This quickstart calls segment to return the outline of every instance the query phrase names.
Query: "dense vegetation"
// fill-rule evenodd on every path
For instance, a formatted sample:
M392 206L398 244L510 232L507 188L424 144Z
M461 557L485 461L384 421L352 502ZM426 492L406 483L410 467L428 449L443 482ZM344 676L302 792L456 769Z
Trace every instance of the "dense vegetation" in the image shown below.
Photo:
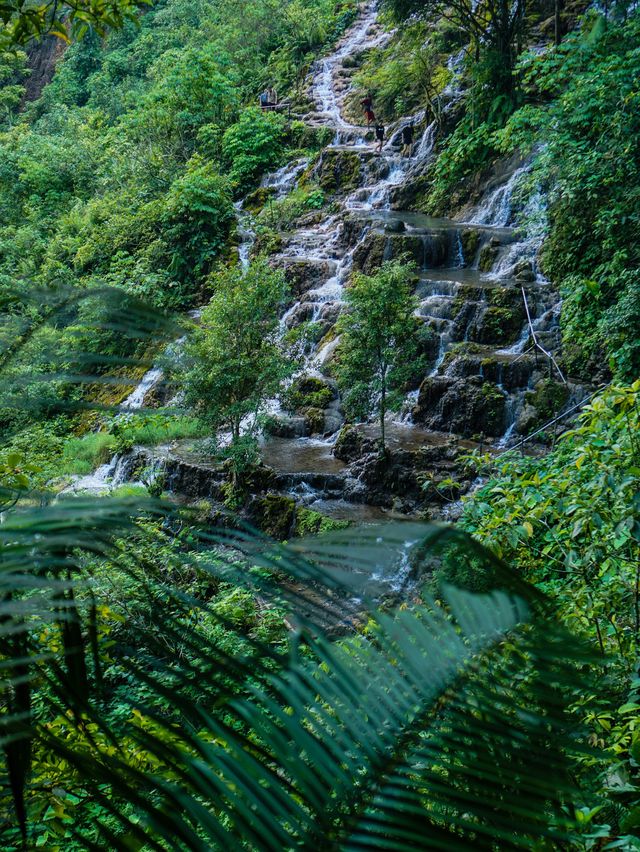
M51 294L66 288L84 293L78 305L63 312L61 322L71 333L36 343L14 367L19 376L33 369L47 348L47 368L69 369L70 348L98 354L101 372L112 372L122 358L143 354L117 331L82 335L95 319L123 309L103 294L104 287L114 287L157 307L173 310L202 303L215 289L210 274L217 262L228 259L233 237L233 199L253 185L265 170L289 158L303 145L315 145L314 135L274 113L262 114L253 105L261 88L270 80L293 98L310 58L350 21L351 7L327 3L255 4L160 3L102 43L94 33L69 48L54 78L38 100L18 110L26 78L12 70L19 59L6 54L3 76L14 84L7 89L0 138L0 297L8 317L3 333L7 337L21 335L34 324L38 301L30 295L34 287ZM66 389L57 387L38 400L34 417L54 414ZM0 419L0 429L25 424L6 408Z
M266 257L299 221L312 227L331 206L332 186L314 178L313 159L333 133L257 107L257 94L269 83L304 113L306 80L312 60L332 45L358 13L352 0L162 0L139 13L131 3L91 3L0 7L0 510L0 663L4 676L0 712L0 834L3 849L417 848L640 849L640 684L638 668L640 621L640 16L634 4L614 3L605 12L559 3L388 0L383 13L400 27L391 40L359 57L346 107L355 115L366 90L385 121L422 109L438 124L435 157L412 190L411 203L419 212L454 214L473 200L504 161L528 164L516 201L522 215L545 232L539 265L562 296L563 370L593 387L589 404L561 437L548 433L546 453L468 454L465 474L483 481L463 502L457 530L408 526L338 531L343 526L278 494L255 509L280 536L333 534L277 546L203 500L187 507L159 499L164 483L138 470L138 484L95 499L58 494L62 485L133 446L207 437L229 430L227 507L251 500L252 477L264 476L255 439L274 395L292 412L323 412L335 390L314 376L286 385L303 353L326 332L320 323L308 320L283 336L279 321L292 289ZM378 417L385 459L385 412L397 407L432 363L433 341L416 320L411 267L383 261L377 272L352 276L336 331L342 336L332 373L352 419ZM14 47L63 25L72 40L44 88L30 79L28 55ZM115 409L147 369L163 359L172 362L157 410L132 415ZM236 261L236 202L247 195L261 253L244 273ZM296 190L267 204L263 174L300 157L312 160ZM401 555L409 567L400 590L381 583ZM168 357L166 345L187 334L182 357ZM168 410L179 389L184 408Z

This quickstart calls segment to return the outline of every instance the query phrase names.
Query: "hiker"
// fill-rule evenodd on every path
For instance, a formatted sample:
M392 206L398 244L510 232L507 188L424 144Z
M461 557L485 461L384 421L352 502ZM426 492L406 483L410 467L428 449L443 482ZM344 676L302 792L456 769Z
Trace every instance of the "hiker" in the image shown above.
M261 109L264 110L268 109L270 105L269 90L265 89L259 96L258 98Z
M370 94L367 95L361 102L367 122L367 128L369 128L371 124L375 122L376 118L372 108L373 102Z
M375 125L375 137L378 142L377 152L381 155L383 146L385 134L385 129L383 125L378 121Z
M278 103L278 97L275 88L272 86L267 89L269 101L269 106L273 108L277 107Z
M402 129L402 141L403 145L402 150L402 155L406 157L411 157L414 138L414 127L412 121Z

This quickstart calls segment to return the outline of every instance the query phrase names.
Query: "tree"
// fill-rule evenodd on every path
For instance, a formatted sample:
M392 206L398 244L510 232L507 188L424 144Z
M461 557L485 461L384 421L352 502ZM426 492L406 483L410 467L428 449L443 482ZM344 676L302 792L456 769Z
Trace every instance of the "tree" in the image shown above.
M83 0L47 0L40 4L30 4L17 0L4 0L0 5L0 47L11 48L18 45L23 45L47 35L54 35L68 42L72 38L81 38L91 27L101 36L110 27L120 27L128 20L135 20L141 5L145 4L146 0Z
M188 163L186 172L173 182L166 197L166 208L165 217L167 242L173 249L170 272L181 280L197 280L211 269L212 262L223 251L234 216L229 182L217 172L214 166L195 155Z
M357 275L347 291L347 309L340 319L339 328L342 335L337 370L337 376L347 410L355 417L366 417L375 404L380 425L382 450L385 451L385 417L388 410L400 402L408 381L425 369L426 358L422 351L425 328L415 315L417 301L410 289L411 267L397 261L387 261L373 276Z
M283 379L291 373L292 363L283 350L279 335L278 315L286 299L287 289L283 274L271 269L265 260L258 260L252 264L244 276L239 268L228 270L217 276L217 292L202 313L202 325L196 329L186 351L188 365L185 377L185 399L214 430L230 429L232 446L239 446L243 421L249 418L244 435L253 436L257 427L257 418L265 401L277 394Z
M513 89L513 71L516 59L520 51L526 11L526 0L482 0L476 3L470 3L465 0L386 0L386 4L396 18L401 20L413 16L427 19L446 18L464 31L475 51L477 61L483 49L490 79L492 94L510 94Z

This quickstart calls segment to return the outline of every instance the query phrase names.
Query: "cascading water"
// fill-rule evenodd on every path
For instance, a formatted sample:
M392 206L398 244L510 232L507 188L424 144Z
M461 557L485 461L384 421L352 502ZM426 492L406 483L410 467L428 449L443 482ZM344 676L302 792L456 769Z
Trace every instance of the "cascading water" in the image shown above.
M469 223L504 227L511 223L512 217L512 200L513 194L521 177L528 171L529 167L525 165L515 170L506 183L502 184L492 191L480 204L473 217L469 219Z
M382 30L371 36L371 30L377 23L377 7L375 3L367 8L358 21L345 36L338 48L332 55L320 61L313 80L313 94L324 123L328 123L336 129L336 142L340 140L340 131L360 131L360 129L346 121L342 114L341 102L336 91L334 76L335 69L346 57L365 49L370 49L381 45L390 38L391 34Z
M485 299L484 285L491 276L479 273L464 255L462 228L467 226L392 209L397 188L421 176L432 159L438 127L435 121L427 124L424 111L398 119L387 131L387 140L380 157L375 156L366 128L351 124L343 115L344 99L351 89L340 66L346 56L383 44L389 36L377 26L375 6L369 5L333 54L315 65L311 95L318 109L304 118L310 125L329 125L335 132L332 156L340 156L340 150L361 160L360 185L341 197L334 198L330 214L313 226L304 225L286 236L282 251L272 257L274 265L287 269L287 265L303 269L301 293L281 318L280 328L283 335L303 322L322 324L324 337L319 344L307 344L300 372L327 379L328 366L340 342L334 326L354 263L354 254L370 237L386 239L384 257L393 256L391 236L404 235L425 247L418 292L421 302L417 314L437 335L436 359L430 376L440 382L448 378L452 359L445 358L453 342L469 338L471 326L468 322L463 335L453 321L461 303ZM263 457L276 471L279 489L316 508L331 511L332 502L341 506L335 510L348 515L341 479L345 466L332 456L333 437L340 425L339 400L334 401L333 424L322 437L302 437L305 433L292 427L291 437L264 438ZM515 172L505 184L493 190L472 219L484 240L506 236L497 230L512 220L512 193L524 168ZM407 419L419 400L419 391L413 390L407 397L404 412L405 422L389 423L389 435L394 447L410 449L447 442L446 431L457 432L450 424L422 429ZM263 179L262 184L274 201L292 191L309 163L298 158ZM512 235L500 248L493 275L513 275L513 269L523 256L522 244L527 243L528 258L539 246L529 234L515 244ZM133 473L125 458L116 457L84 480L89 489L103 490ZM256 237L251 216L241 201L236 203L239 262L246 271ZM442 95L444 115L460 97L460 73L464 50L449 60L451 80ZM151 370L128 398L128 411L142 405L149 388L162 377L158 368ZM399 155L402 128L410 121L423 130L409 159ZM517 395L505 390L510 432L504 437L507 441L515 427ZM268 403L269 414L277 418L283 414L276 399ZM517 360L521 352L505 347L503 358ZM398 572L397 582L402 585L407 566L403 564ZM436 257L436 246L444 244L446 257ZM527 348L523 330L522 340L515 344ZM486 381L480 362L479 379Z

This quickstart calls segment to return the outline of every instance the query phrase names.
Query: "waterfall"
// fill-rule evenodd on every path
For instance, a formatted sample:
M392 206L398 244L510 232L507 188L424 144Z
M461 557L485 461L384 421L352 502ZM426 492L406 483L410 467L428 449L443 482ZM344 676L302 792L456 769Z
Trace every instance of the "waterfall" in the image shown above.
M143 405L145 396L163 377L163 370L158 367L152 367L142 378L140 382L126 399L121 403L120 408L125 411L131 411L140 409Z
M469 220L470 224L479 224L505 228L512 220L512 194L522 175L528 171L529 166L525 165L515 170L506 183L502 184L492 191L486 199L482 200L473 217Z
M315 225L306 224L282 235L282 249L272 257L273 265L293 273L295 300L280 317L280 336L305 323L316 323L320 330L301 352L299 375L312 375L331 382L331 362L341 341L335 325L356 257L360 268L375 267L381 257L390 258L405 234L411 253L423 243L422 268L446 262L448 266L421 275L417 291L424 293L417 313L437 335L437 353L430 377L440 377L434 386L445 387L450 380L456 393L468 378L495 383L495 354L519 359L529 338L529 326L524 327L519 341L503 350L491 350L489 344L466 348L460 338L480 340L478 322L470 335L469 309L477 316L488 309L487 278L512 278L517 265L526 257L534 268L542 232L528 233L513 242L510 233L492 232L502 241L491 276L465 266L463 239L458 223L394 209L394 200L402 197L396 189L420 179L434 156L438 125L428 121L425 109L391 123L380 157L375 156L366 128L352 124L342 116L344 100L352 89L340 67L345 56L382 45L389 36L377 27L375 5L368 5L332 54L316 63L312 71L310 98L317 108L304 118L310 126L328 125L334 132L332 157L355 156L361 160L360 186L332 196L331 210ZM316 418L313 428L332 437L328 440L308 437L310 421L283 413L276 399L267 401L268 413L286 428L262 439L264 460L276 470L277 488L312 506L343 501L339 511L349 517L373 517L347 507L368 498L365 484L332 455L331 447L342 419L338 398L331 417L326 409L318 427ZM420 395L414 384L405 401L400 423L389 424L390 447L415 450L456 433L470 434L466 425L458 429L452 420L423 429L411 423L411 412L420 406ZM70 490L106 491L135 475L139 463L152 458L151 478L166 464L162 449L151 454L138 448L134 453L114 457L88 477L78 480ZM471 220L488 237L490 228L508 228L514 218L512 196L526 167L521 167L485 196ZM293 191L310 163L298 157L262 178L261 187L276 201ZM241 269L247 271L256 237L252 216L242 200L234 203L239 240L237 248ZM442 95L442 114L446 114L461 96L460 84L464 50L449 59L450 80ZM146 393L163 377L160 368L152 367L122 405L128 411L142 407ZM515 428L520 397L505 390L507 431L500 441L507 444ZM411 122L419 129L411 157L400 156L401 131ZM405 584L409 564L402 559L396 579L398 589ZM553 322L553 312L532 319L535 327ZM460 356L445 359L454 341L461 344ZM255 426L254 414L242 424L243 430ZM365 425L365 436L375 438L376 428ZM220 445L230 440L230 435L216 435ZM348 152L335 151L335 146L348 146ZM509 286L493 279L489 286ZM517 384L504 380L509 389Z
M265 175L261 182L261 187L273 190L271 197L276 200L282 198L294 188L298 180L306 168L309 162L308 158L299 158L283 166L275 172Z
M333 76L335 67L346 57L366 48L370 49L384 44L390 37L391 33L381 31L372 37L368 34L370 30L376 23L377 17L377 8L375 3L369 5L364 13L356 24L343 38L337 50L332 54L318 63L313 82L313 96L321 114L336 130L335 144L340 144L340 130L355 130L359 129L342 118L341 103L336 93Z
M244 200L240 200L233 205L236 212L236 222L237 232L240 239L237 247L239 263L243 272L246 272L249 266L250 258L250 253L253 247L255 240L255 233L250 224L250 216L243 211Z

